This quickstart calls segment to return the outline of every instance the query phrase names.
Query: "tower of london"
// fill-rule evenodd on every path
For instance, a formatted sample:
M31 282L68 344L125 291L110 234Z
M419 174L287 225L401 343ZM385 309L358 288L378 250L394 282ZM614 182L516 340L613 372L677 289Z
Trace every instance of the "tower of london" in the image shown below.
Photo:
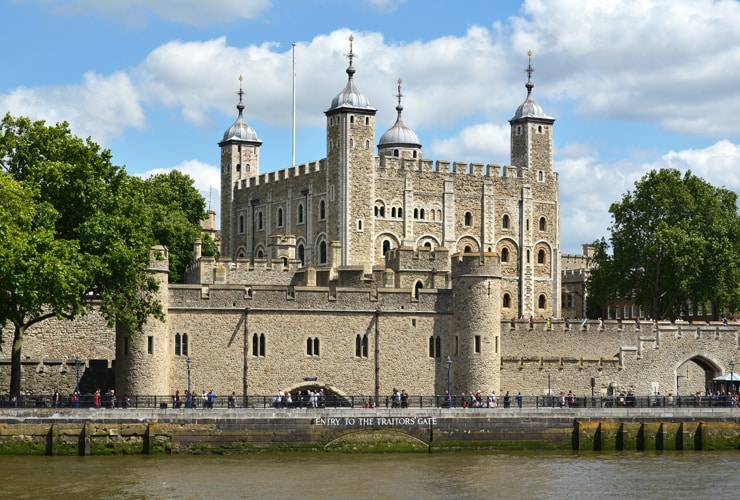
M530 54L523 98L510 119L510 165L425 158L421 139L405 123L401 80L397 82L396 121L380 135L376 131L376 109L362 93L351 38L345 84L337 74L338 93L326 102L326 158L262 174L260 148L268 147L250 125L241 84L236 119L220 139L221 197L220 259L201 255L200 241L196 241L186 284L168 283L168 249L153 248L149 271L159 282L165 322L149 319L142 334L132 334L122 326L107 328L101 318L90 315L71 322L48 322L26 332L24 379L39 391L68 384L78 356L85 376L108 373L117 393L165 395L191 387L194 392L213 388L218 394L269 395L278 391L321 389L335 395L383 396L397 388L418 395L460 394L476 390L540 395L562 390L585 394L610 394L628 388L642 395L678 389L679 373L683 390L704 390L714 377L727 373L726 354L738 350L737 325L658 323L652 327L612 320L571 324L561 318L577 308L575 281L583 281L579 256L561 256L558 175L553 168L554 119L535 101Z

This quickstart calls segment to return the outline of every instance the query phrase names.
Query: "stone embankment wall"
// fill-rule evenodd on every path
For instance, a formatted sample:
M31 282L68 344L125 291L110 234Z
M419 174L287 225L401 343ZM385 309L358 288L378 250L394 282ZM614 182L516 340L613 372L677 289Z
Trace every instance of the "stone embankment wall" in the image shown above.
M251 452L265 450L410 451L431 451L480 449L605 451L610 450L740 450L740 415L736 409L720 409L606 410L588 410L556 409L488 411L435 409L421 410L343 410L294 411L186 410L135 411L131 410L1 410L0 415L0 454L70 455Z

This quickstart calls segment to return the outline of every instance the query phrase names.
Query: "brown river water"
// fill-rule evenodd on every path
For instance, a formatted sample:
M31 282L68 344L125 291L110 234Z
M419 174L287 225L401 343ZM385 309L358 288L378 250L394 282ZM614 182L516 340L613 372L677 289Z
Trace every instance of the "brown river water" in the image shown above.
M60 498L103 499L254 499L277 498L324 499L343 498L359 499L512 498L587 499L600 498L683 499L740 498L740 452L703 452L547 453L509 452L413 454L271 453L208 456L0 457L0 497L12 499Z

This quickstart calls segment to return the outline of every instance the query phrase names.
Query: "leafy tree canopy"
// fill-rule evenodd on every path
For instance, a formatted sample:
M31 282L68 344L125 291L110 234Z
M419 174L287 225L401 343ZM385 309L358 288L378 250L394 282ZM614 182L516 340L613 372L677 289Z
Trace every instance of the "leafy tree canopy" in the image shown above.
M725 308L736 312L740 303L740 220L737 207L737 194L726 189L714 187L690 172L683 174L674 168L649 172L635 184L635 191L624 194L620 202L611 205L612 221L610 243L603 238L595 243L596 248L592 261L593 267L588 285L590 299L604 305L616 296L631 297L653 318L674 318L687 312L688 304L710 304L715 306L715 317Z
M170 282L177 283L184 282L187 265L193 260L193 241L201 235L200 222L206 218L205 200L195 187L192 178L175 170L165 174L158 174L141 181L141 190L145 198L154 238L169 249Z
M44 122L6 115L0 124L0 239L3 243L0 248L0 328L5 332L10 324L14 332L12 352L10 392L15 395L20 392L20 364L23 335L28 327L50 317L73 318L92 307L91 297L97 297L97 305L110 324L120 322L139 332L150 315L162 318L162 306L154 299L158 284L145 273L150 248L155 242L149 217L139 183L111 162L111 154L90 140L83 140L71 134L67 122L48 127Z

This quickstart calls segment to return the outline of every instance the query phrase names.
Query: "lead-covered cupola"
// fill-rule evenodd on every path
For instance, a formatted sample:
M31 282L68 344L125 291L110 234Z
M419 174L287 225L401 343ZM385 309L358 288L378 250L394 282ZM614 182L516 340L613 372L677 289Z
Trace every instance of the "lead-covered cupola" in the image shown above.
M370 105L369 101L357 88L354 83L353 79L355 72L353 65L353 60L355 56L352 46L354 38L350 35L349 39L350 43L350 50L347 56L349 60L349 64L346 70L348 77L348 82L342 91L333 99L330 107L326 112L326 114L339 111L345 108L357 109L375 112L376 110Z
M415 132L404 124L402 117L403 106L401 102L403 95L401 92L402 81L400 78L397 83L398 85L398 92L396 96L398 100L396 108L397 114L397 118L393 126L382 135L378 144L378 154L382 156L394 156L404 158L414 159L421 158L421 145Z

